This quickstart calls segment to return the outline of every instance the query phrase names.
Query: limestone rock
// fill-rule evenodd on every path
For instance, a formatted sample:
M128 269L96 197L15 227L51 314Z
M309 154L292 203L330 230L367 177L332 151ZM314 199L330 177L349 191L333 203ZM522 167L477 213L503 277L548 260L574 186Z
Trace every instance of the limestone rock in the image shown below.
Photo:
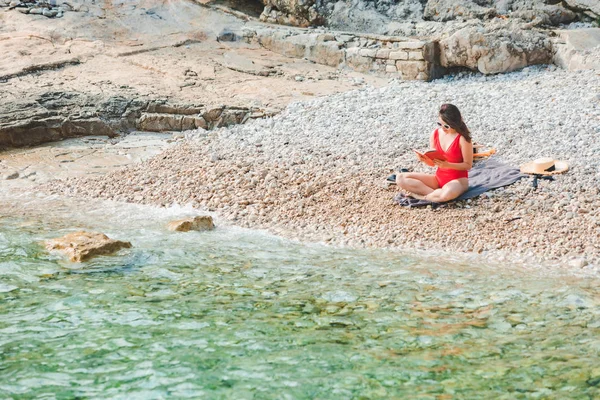
M225 107L218 107L210 109L202 114L202 116L206 121L210 121L212 122L218 120L223 112L224 108Z
M209 126L214 127L225 127L242 123L245 117L249 114L247 109L225 109L220 115L218 119L214 121L210 121Z
M89 118L91 119L71 120L67 119L62 125L63 137L72 137L89 135L96 136L102 136L115 137L116 134L112 128L99 118Z
M426 5L424 11L424 17L431 20L443 22L460 18L465 20L470 19L490 18L496 14L495 8L491 7L484 7L471 0L456 1L454 0L429 0Z
M11 171L3 176L3 179L8 180L16 179L19 178L20 175L18 171Z
M326 65L336 67L341 64L344 60L345 56L343 50L340 50L340 47L338 43L334 41L328 41L324 42L319 42L309 48L309 54L308 59L317 63Z
M306 27L310 25L320 25L324 23L324 18L316 11L315 0L262 0L266 7L260 17L262 21L273 23Z
M107 98L101 95L89 95L75 92L54 91L18 100L0 103L0 147L14 147L27 146L74 137L87 135L116 136L116 128L128 129L134 127L128 125L126 113L135 114L145 104L134 101L121 99L113 97ZM125 102L126 106L121 105Z
M131 242L120 241L111 239L104 234L81 231L78 231L64 236L60 238L49 240L45 243L48 250L57 250L63 252L69 257L70 261L77 262L85 261L97 255L105 255L114 253L124 248L132 248Z
M182 120L182 130L195 129L201 128L202 129L207 129L207 124L204 118L199 116L198 117L188 116L184 116Z
M600 17L600 2L597 0L565 0L566 4L574 9L581 11L589 15L589 16L597 18Z
M3 126L0 122L0 147L20 147L40 144L45 142L61 140L65 138L89 135L95 135L113 137L117 135L112 128L103 121L97 118L74 120L58 117L52 117L29 120L13 120Z
M535 26L568 24L585 16L596 20L600 15L600 3L596 0L493 0L376 0L261 0L265 7L260 17L262 21L276 24L306 27L318 25L325 25L334 30L398 35L403 36L429 36L433 33L449 32L438 22L457 21L492 21L496 16L508 17L514 21L519 20ZM420 24L425 29L420 32L414 31Z
M542 34L532 31L527 31L502 29L494 31L490 31L482 27L467 27L440 41L440 62L443 67L466 67L473 70L477 70L485 74L493 74L513 71L524 67L528 65L548 63L552 60L551 42Z
M425 61L397 61L395 65L397 69L401 74L402 80L429 80L432 73L431 71L432 67L431 64Z
M372 64L372 60L371 58L360 55L360 48L350 48L346 50L346 64L356 71L363 72L368 72L371 68Z
M197 115L202 113L205 109L200 105L192 105L172 104L157 102L150 102L145 111L148 113L169 114L190 115Z
M566 30L557 31L559 37L555 40L554 47L554 64L569 70L582 70L591 69L600 70L600 28L587 28L589 29Z
M350 0L262 0L265 8L259 19L265 22L305 27L311 25L326 25L334 30L380 33L386 33L389 24L393 21L409 21L422 20L423 14L424 0L400 0L388 1Z
M264 47L274 52L293 58L302 58L306 55L308 46L316 44L318 35L314 34L302 34L289 37L287 33L270 30L261 30L257 32L258 42Z
M145 113L147 114L142 114L137 123L137 127L139 130L155 132L172 131L182 131L182 124L183 116L174 114L163 114Z
M176 231L185 232L192 230L199 231L204 231L211 230L215 228L212 217L210 216L195 216L197 217L173 221L168 224L168 229L172 231Z
M232 30L224 29L217 36L217 41L222 42L234 42L239 39L235 32L230 31Z
M542 4L533 4L527 3L526 5L516 6L510 16L512 19L517 18L530 23L530 26L541 26L546 25L557 26L561 24L567 24L577 20L577 15L575 12L560 5Z
M49 18L55 17L58 13L58 11L57 10L49 9L44 9L42 12L43 15Z

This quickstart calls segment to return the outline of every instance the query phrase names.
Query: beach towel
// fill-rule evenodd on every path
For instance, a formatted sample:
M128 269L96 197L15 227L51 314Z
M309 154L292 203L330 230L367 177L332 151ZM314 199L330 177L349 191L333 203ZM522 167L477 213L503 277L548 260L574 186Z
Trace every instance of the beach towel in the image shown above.
M402 206L411 207L420 207L430 205L446 204L455 201L464 200L475 197L489 190L498 188L510 185L527 175L520 172L519 168L508 165L492 159L477 162L469 172L469 187L467 191L457 198L446 203L436 203L426 200L421 200L412 198L400 193L394 197L394 201Z

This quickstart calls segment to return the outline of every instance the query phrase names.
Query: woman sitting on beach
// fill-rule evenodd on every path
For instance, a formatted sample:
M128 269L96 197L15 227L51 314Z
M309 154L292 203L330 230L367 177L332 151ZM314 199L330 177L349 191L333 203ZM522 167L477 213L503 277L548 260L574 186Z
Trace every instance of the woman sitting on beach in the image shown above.
M456 198L468 190L468 170L472 168L473 154L473 147L469 130L465 124L457 107L451 104L442 104L439 113L438 128L432 134L430 138L430 147L444 154L446 161L434 160L434 164L438 167L435 174L413 173L403 173L398 175L396 179L397 186L409 192L410 196L434 202L445 202ZM423 156L417 155L421 162L427 162Z

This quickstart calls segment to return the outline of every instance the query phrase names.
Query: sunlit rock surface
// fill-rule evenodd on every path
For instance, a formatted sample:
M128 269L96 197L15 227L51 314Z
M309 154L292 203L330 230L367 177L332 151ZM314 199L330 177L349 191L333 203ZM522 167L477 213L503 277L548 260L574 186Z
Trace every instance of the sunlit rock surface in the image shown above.
M195 216L197 217L184 219L173 221L168 224L168 229L172 231L178 231L185 232L193 230L196 231L204 231L211 230L215 228L212 217L210 216Z
M110 239L106 234L80 231L63 236L63 237L46 241L46 248L51 251L55 250L60 251L68 256L70 261L77 262L82 262L99 255L105 255L114 253L124 248L131 248L132 246L130 242L116 240Z

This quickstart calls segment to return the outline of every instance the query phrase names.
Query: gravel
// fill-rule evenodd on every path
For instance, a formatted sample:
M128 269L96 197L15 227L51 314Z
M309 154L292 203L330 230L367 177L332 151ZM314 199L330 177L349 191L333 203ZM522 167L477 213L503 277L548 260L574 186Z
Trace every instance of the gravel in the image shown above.
M51 182L42 189L54 193L163 205L192 203L195 207L216 211L224 218L240 226L269 230L287 237L352 246L440 249L464 252L487 253L496 257L544 262L553 260L573 268L597 268L600 263L600 140L600 75L594 71L568 72L549 66L537 66L515 73L493 76L464 73L431 82L391 81L387 87L378 89L370 87L290 105L280 115L214 131L187 131L185 142L141 164L100 177ZM459 107L475 141L498 149L495 158L516 166L542 156L549 156L569 162L570 170L551 181L541 180L536 191L528 178L509 187L489 192L478 198L433 209L405 209L392 203L396 188L385 183L385 176L399 167L426 172L434 171L417 162L411 148L427 148L429 135L435 127L439 106L447 101Z

